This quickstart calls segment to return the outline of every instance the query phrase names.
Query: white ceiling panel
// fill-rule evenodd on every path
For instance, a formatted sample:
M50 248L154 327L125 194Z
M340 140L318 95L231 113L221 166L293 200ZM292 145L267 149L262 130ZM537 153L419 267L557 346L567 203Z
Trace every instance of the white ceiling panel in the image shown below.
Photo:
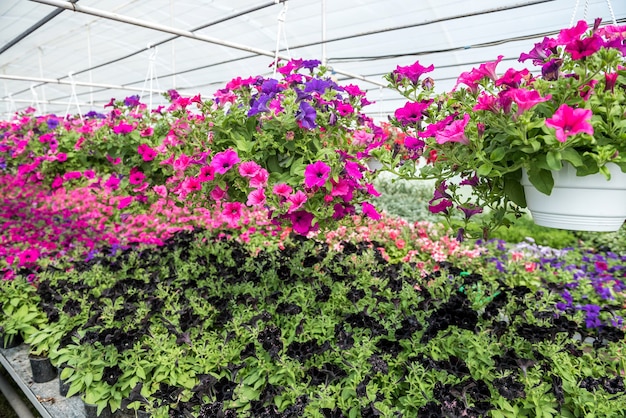
M288 0L284 2L260 0L79 0L74 4L59 0L1 0L0 5L0 117L7 118L17 110L34 105L42 113L102 111L111 98L121 99L132 94L141 94L144 102L149 102L149 71L153 70L152 89L157 90L177 89L181 94L210 96L232 78L272 74L271 65L277 44L281 55L307 59L326 59L341 83L358 85L367 90L369 99L376 102L367 109L372 116L384 118L404 102L397 94L385 88L383 76L399 65L410 65L418 58L423 65L435 64L436 70L431 74L440 90L452 87L459 73L504 54L501 71L510 66L520 66L517 60L520 53L530 50L534 43L579 19L592 22L597 16L610 23L614 17L619 24L626 23L626 0L476 0ZM152 99L155 106L162 100L156 92Z

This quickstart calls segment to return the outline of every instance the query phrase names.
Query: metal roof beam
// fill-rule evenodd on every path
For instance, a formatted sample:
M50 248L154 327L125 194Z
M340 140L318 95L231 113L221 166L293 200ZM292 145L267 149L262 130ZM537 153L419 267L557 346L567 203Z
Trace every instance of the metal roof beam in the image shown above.
M0 74L0 79L4 79L20 81L28 81L49 84L74 85L110 89L114 89L136 91L150 93L163 93L165 90L153 90L134 87L129 86L100 83L73 81L69 81L51 78L28 77L15 75Z
M20 34L3 46L0 50L0 55L21 41L29 35L50 21L65 10L62 8L58 8L51 12ZM75 3L80 0L70 0L71 3Z
M133 25L176 35L183 37L227 47L253 53L259 55L289 60L289 56L278 54L276 52L253 47L237 43L226 41L216 38L193 33L193 32L134 18L89 7L82 6L65 1L57 0L29 0L31 1L74 11ZM337 69L333 69L333 72L380 86L386 87L386 84L375 80L368 79L360 75L347 72Z

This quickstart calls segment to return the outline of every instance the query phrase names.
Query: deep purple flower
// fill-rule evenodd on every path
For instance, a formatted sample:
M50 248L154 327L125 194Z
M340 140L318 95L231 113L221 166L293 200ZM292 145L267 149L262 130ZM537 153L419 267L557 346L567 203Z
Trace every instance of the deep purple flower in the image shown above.
M296 114L296 120L300 122L300 124L303 128L310 129L314 129L318 126L315 122L317 114L315 109L306 101L302 101Z
M305 84L304 93L311 93L315 92L320 94L324 94L327 89L335 87L336 85L335 83L329 80L324 80L317 78L313 78Z
M466 219L470 219L473 215L480 213L484 210L480 207L470 203L467 204L463 206L459 206L458 209L462 211L464 214Z
M540 43L536 43L533 48L529 53L522 53L519 58L518 62L523 62L528 59L532 59L533 65L539 65L546 61L547 58L555 52L556 40L552 38L545 37Z
M268 102L272 100L275 96L275 93L271 93L267 94L260 94L259 96L252 100L247 116L250 117L260 113L268 112L270 110L268 106Z
M47 118L46 122L49 129L51 130L55 129L58 126L59 122L55 115L49 115L51 116Z
M562 63L562 59L550 59L547 63L543 64L541 70L543 78L548 81L553 81L558 79L559 73L560 68Z
M261 86L261 92L265 94L276 93L280 92L280 91L284 90L284 87L280 85L278 80L274 79L266 79Z
M90 111L83 115L87 118L91 118L104 119L106 118L106 115L99 113L95 111Z
M317 60L304 60L300 63L300 67L303 68L310 70L312 70L319 66L321 63L321 61Z
M124 101L125 106L130 107L134 107L139 105L140 103L139 99L139 95L134 95L125 98Z

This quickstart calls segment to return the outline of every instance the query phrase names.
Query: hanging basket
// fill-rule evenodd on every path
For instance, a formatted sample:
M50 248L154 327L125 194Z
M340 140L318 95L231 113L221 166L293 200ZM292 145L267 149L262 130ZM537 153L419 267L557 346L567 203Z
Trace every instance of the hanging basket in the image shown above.
M626 176L616 164L607 164L611 175L610 181L601 173L582 177L576 176L576 170L572 165L565 163L562 170L553 172L554 186L551 195L546 195L536 190L529 180L526 171L523 171L522 182L525 193L527 205L535 223L539 225L554 228L583 231L613 232L619 230L626 219Z

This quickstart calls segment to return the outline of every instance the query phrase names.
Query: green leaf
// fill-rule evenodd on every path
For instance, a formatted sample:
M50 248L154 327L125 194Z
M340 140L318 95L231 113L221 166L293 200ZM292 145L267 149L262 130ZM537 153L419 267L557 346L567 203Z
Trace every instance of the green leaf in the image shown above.
M65 367L61 372L60 377L61 380L64 380L71 376L74 372L74 369L69 367Z
M146 379L146 375L144 370L142 367L138 366L135 371L136 375L140 378L145 380Z
M575 149L571 148L567 148L561 151L561 156L562 160L568 161L570 163L575 167L578 167L583 165L583 161L581 156L580 155Z
M93 373L89 372L88 373L87 372L83 378L83 381L87 387L90 386L93 381Z
M80 380L78 380L73 383L72 384L68 390L66 397L69 398L81 392L84 386Z
M547 153L546 157L546 161L548 166L551 170L558 171L562 169L562 165L561 160L562 159L561 154L559 151L554 151L552 150Z
M506 148L502 147L497 147L490 155L490 160L495 162L499 162L500 161L505 157L507 150Z
M543 194L550 195L554 185L554 182L551 171L543 169L537 170L529 170L528 174L529 180L536 189Z
M493 165L491 163L487 162L478 167L477 171L477 175L480 176L488 176L491 171L492 171L493 167Z

